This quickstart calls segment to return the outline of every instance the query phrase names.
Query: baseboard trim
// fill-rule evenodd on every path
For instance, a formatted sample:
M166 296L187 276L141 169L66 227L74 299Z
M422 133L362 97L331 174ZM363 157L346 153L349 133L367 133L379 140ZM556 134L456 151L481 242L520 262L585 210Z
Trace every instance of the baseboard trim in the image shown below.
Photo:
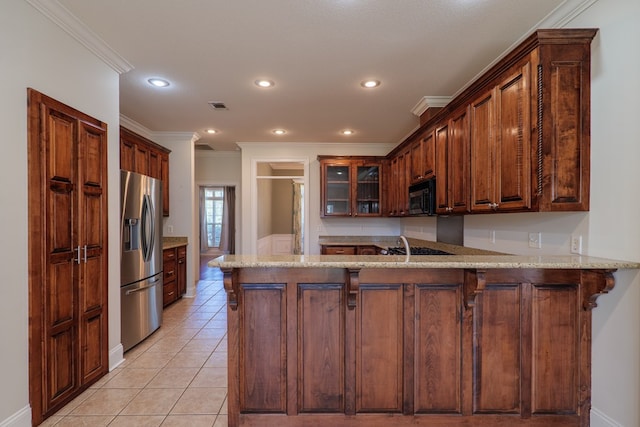
M123 357L124 351L121 343L109 351L109 371L111 372L124 362L124 355Z
M31 427L31 409L29 404L19 411L12 415L8 418L3 421L0 421L0 427Z
M591 410L591 426L621 427L625 427L601 411L596 408L592 407Z

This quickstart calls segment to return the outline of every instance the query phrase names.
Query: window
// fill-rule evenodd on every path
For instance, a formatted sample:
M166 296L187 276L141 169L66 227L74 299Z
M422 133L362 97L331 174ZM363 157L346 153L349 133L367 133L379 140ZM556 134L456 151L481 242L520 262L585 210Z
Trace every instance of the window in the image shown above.
M224 189L221 187L204 187L204 214L207 243L208 248L219 248L222 231L222 225L224 201Z

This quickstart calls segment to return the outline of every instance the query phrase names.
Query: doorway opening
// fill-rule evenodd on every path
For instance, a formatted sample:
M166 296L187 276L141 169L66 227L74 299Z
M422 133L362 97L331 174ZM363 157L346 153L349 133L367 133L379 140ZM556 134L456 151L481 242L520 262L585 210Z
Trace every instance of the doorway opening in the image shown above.
M208 186L200 186L199 196L200 200L200 251L201 255L210 256L216 256L235 253L235 186Z
M256 218L256 254L261 255L301 255L305 253L305 179L305 163L294 161L265 161L256 163L256 210L258 214Z

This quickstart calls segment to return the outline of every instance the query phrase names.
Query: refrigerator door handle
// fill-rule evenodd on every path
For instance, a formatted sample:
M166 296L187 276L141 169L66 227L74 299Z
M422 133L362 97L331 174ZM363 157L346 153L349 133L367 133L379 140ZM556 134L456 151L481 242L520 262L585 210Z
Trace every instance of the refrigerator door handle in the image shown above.
M142 216L142 225L141 229L142 235L142 241L143 257L145 261L149 261L153 253L153 248L155 237L155 218L151 198L148 194L143 195Z
M127 290L126 293L126 295L128 295L142 291L153 287L156 286L156 282L152 284L131 290Z

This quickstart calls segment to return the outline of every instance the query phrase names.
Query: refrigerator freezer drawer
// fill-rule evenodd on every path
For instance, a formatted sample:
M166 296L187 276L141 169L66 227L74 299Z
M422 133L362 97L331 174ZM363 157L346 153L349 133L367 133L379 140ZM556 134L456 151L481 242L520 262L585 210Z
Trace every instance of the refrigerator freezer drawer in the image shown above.
M162 272L160 274L133 284L121 287L121 338L124 351L126 351L133 347L159 328L162 322L163 294L163 289Z

